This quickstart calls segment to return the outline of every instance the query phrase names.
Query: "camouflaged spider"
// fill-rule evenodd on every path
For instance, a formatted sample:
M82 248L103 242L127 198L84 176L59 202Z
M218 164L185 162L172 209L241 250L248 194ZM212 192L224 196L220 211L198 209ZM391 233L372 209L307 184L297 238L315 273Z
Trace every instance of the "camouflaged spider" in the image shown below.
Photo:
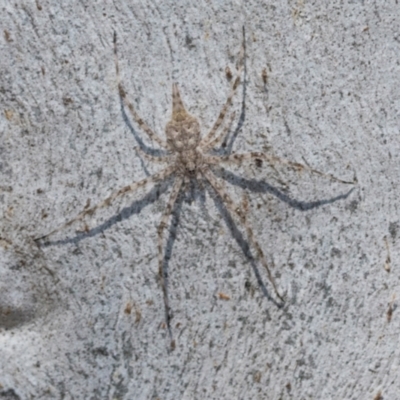
M163 163L167 165L165 169L140 181L133 183L118 190L103 201L92 207L85 209L73 219L48 234L37 239L44 239L64 228L91 215L97 210L110 204L118 197L131 193L152 183L157 183L171 176L176 178L166 207L157 230L158 238L158 263L165 308L166 322L173 346L172 335L170 325L171 316L168 301L165 272L163 268L163 234L181 189L192 179L202 179L208 182L227 209L245 229L249 243L254 248L261 263L265 267L268 277L277 296L283 301L270 270L263 252L246 218L247 210L245 204L235 204L225 188L224 182L213 173L212 167L230 163L240 164L245 160L252 160L260 167L264 161L271 165L282 164L289 168L297 170L305 170L344 183L353 183L340 180L331 175L322 173L304 165L285 160L259 152L252 152L244 154L235 153L221 156L209 153L225 140L228 134L230 124L219 133L218 132L232 104L232 100L240 83L244 62L245 39L243 29L243 42L240 53L236 77L232 80L231 89L227 99L210 131L202 138L200 131L200 125L197 119L188 113L183 104L177 83L172 84L172 116L165 129L166 137L166 142L155 134L139 115L129 100L121 82L117 52L117 39L114 31L114 52L119 94L137 124L167 155L159 157L151 156L137 148L144 157L158 163ZM235 116L233 112L231 116L231 122Z

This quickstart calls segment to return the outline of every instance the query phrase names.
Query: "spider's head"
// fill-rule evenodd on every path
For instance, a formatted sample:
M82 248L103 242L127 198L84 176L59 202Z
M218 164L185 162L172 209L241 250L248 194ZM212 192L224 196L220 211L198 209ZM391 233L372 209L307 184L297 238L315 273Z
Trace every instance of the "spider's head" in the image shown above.
M173 104L172 117L166 127L166 134L169 145L176 151L180 152L195 149L198 145L200 141L200 127L198 121L186 111L186 110L181 99L178 87L175 82L173 85Z

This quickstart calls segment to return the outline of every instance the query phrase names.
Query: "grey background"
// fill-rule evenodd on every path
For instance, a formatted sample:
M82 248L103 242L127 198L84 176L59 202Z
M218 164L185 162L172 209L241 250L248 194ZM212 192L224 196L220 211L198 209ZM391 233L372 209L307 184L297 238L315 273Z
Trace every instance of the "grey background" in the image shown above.
M50 2L38 0L30 2L1 2L0 158L0 399L232 399L373 399L380 391L384 400L400 398L399 317L399 184L400 147L398 138L400 17L397 1L192 2ZM279 289L285 294L286 305L279 309L261 290L252 267L256 266L269 293L272 288L260 263L252 263L243 251L243 242L218 209L208 191L199 187L181 199L174 218L177 228L165 238L164 248L173 249L168 260L170 305L174 315L172 326L177 348L169 353L161 289L157 277L157 228L171 182L163 186L125 198L86 221L93 235L76 236L77 225L58 233L59 244L38 248L31 239L46 233L76 215L90 201L93 205L120 187L139 180L159 169L136 154L137 138L154 147L133 122L127 121L118 95L112 43L113 30L117 32L122 80L132 102L149 125L161 135L171 113L171 83L177 80L187 109L201 121L203 134L211 127L230 89L224 68L234 70L242 40L242 26L246 26L246 88L240 87L233 106L239 116L243 99L246 111L233 151L264 151L346 179L357 178L358 184L352 189L306 173L254 169L250 163L235 171L249 179L261 179L279 189L287 198L259 185L249 191L249 220L272 268ZM242 200L242 188L230 184L229 189L237 204ZM266 86L261 77L264 67L269 72Z

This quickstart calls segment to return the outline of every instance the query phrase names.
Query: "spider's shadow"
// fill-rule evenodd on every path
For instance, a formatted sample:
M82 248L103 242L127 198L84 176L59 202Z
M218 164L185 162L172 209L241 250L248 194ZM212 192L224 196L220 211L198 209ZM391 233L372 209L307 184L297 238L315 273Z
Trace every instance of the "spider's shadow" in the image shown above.
M213 170L214 174L232 185L239 187L242 189L246 189L254 193L270 194L287 204L291 207L300 211L307 211L327 204L331 204L337 201L346 199L353 191L354 187L347 191L334 197L312 201L303 201L295 199L280 189L270 184L265 181L253 179L247 179L233 173L223 168L215 168Z
M345 193L332 198L313 201L309 202L296 200L280 189L263 181L243 178L222 168L216 168L212 171L219 177L231 184L256 193L267 193L276 197L293 208L303 211L309 210L347 198L354 188ZM101 234L110 227L139 213L148 205L158 200L161 195L167 191L172 179L170 178L165 182L158 184L147 194L139 200L135 201L129 206L124 208L117 214L108 219L100 225L85 232L79 233L75 236L60 240L43 242L42 246L73 244L77 245L81 240ZM165 248L162 269L165 279L167 294L168 292L168 279L169 263L176 238L177 230L184 201L200 201L203 213L208 214L205 205L205 188L197 186L195 182L191 181L188 192L180 194L173 208L170 226ZM283 306L271 296L262 279L255 259L252 254L249 243L243 236L232 216L222 201L208 184L207 189L213 199L218 210L221 214L229 230L250 263L263 295L279 307ZM212 152L218 155L229 155L245 121L246 79L247 74L246 59L246 45L244 49L241 110L237 125L233 132L225 137L220 147ZM167 155L166 151L148 146L133 127L124 107L123 100L119 95L122 116L125 123L142 151L154 157L161 157ZM150 175L142 159L139 156L146 174Z
M130 206L124 208L118 213L96 227L85 232L81 232L73 237L52 241L47 241L41 244L44 247L55 245L73 244L78 245L81 240L101 234L114 225L129 218L135 214L139 214L147 206L158 200L162 194L166 193L171 184L172 177L158 184L149 192L139 200L134 201ZM345 193L331 198L308 202L296 200L278 188L271 185L264 181L243 178L223 169L217 169L214 173L219 177L231 184L255 193L260 193L273 195L293 208L303 211L309 210L347 198L354 188ZM203 214L209 217L205 204L205 188L193 179L188 186L179 195L173 207L171 221L163 258L162 271L166 285L167 297L169 292L168 288L169 262L171 258L179 224L183 203L188 202L200 201ZM256 259L252 254L249 243L243 236L232 216L222 201L209 184L207 184L207 189L215 204L217 209L221 214L231 234L249 261L263 295L280 308L284 305L276 300L270 294L261 276Z
M129 206L125 207L115 215L111 217L96 227L84 232L80 232L74 236L63 239L43 242L40 246L47 247L47 246L73 244L76 245L83 240L92 237L102 234L108 229L114 225L127 219L136 214L140 214L143 209L158 200L162 194L166 192L171 184L171 178L154 186L153 189L140 199L133 202Z

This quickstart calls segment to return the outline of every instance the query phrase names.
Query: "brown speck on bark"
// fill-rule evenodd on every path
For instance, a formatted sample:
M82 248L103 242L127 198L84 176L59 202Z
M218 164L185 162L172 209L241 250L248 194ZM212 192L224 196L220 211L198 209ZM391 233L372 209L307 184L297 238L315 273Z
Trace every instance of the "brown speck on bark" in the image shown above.
M225 71L226 76L229 81L231 80L233 76L231 71L229 67L230 66L226 66Z
M4 36L7 42L12 42L11 35L10 35L9 31L5 30L4 31Z
M265 67L262 71L262 78L264 85L266 85L268 80L268 77L267 70Z

